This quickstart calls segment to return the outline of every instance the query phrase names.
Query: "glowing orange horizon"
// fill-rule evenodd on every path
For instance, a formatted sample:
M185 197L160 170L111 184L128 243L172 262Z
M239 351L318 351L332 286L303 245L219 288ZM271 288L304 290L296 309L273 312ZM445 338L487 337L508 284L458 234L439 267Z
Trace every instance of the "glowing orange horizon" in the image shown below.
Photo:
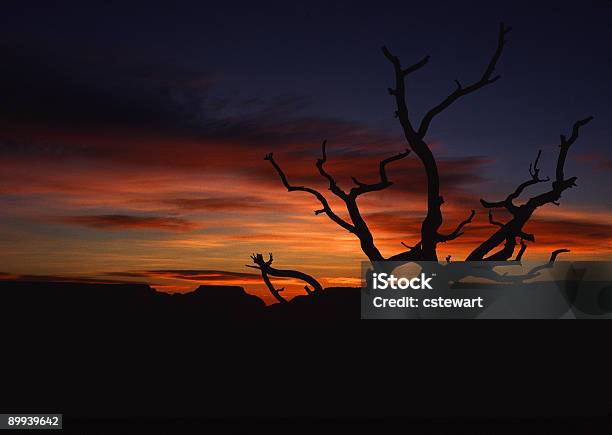
M3 276L71 276L108 280L119 277L128 281L145 281L164 291L189 291L201 284L239 285L271 301L259 277L234 274L254 272L244 266L253 252L274 252L276 267L299 269L320 279L325 286L359 285L360 262L364 260L357 239L322 215L313 215L319 204L308 194L287 192L262 156L272 149L293 183L310 185L326 193L325 183L313 167L319 148L313 143L290 143L274 147L263 144L227 143L175 138L132 131L109 131L104 134L36 128L24 132L13 126L13 133L44 142L59 152L36 158L16 154L0 161L0 192L6 204L0 215L0 254ZM545 260L553 249L568 248L567 260L612 259L612 214L605 206L585 205L573 191L564 196L561 207L547 206L537 211L524 230L536 235L536 243L529 243L525 258L529 260ZM425 211L424 175L419 162L411 156L389 168L389 176L395 183L390 189L360 197L360 207L384 256L399 253L403 248L400 243L415 244L419 239L420 224ZM449 255L459 261L495 230L479 202L480 197L503 198L508 192L487 190L488 180L479 173L492 161L486 157L438 158L445 201L443 230L451 230L475 208L477 216L458 240L439 245L439 259ZM340 185L349 188L353 174L366 182L377 178L377 161L406 147L398 140L352 147L344 144L329 148L329 171L334 173ZM145 273L158 270L217 270L227 274L200 279ZM283 282L288 295L303 294L303 283ZM340 216L346 216L341 204L330 197L330 202ZM498 220L508 218L499 212ZM524 175L517 173L515 183Z

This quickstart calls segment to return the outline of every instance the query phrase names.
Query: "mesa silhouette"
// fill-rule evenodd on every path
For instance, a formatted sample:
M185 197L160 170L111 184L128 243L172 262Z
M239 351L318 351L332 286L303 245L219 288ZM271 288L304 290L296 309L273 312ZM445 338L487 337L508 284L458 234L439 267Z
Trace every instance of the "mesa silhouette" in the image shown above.
M44 321L85 324L96 322L129 322L147 324L154 322L162 326L168 323L197 323L212 320L259 320L267 319L292 320L360 319L360 290L355 288L335 287L323 289L315 295L298 296L286 302L267 306L263 300L256 296L248 293L241 286L220 286L202 285L192 292L172 294L158 291L145 283L103 284L70 282L0 281L0 313L4 320L13 319L19 324L33 318L38 323Z

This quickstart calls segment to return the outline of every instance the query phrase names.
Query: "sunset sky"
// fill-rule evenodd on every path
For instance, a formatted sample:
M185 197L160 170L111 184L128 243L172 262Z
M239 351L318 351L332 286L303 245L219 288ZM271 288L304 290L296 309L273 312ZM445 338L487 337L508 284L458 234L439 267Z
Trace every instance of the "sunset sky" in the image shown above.
M271 151L293 184L312 186L328 193L314 165L323 139L328 139L328 167L345 190L351 187L351 176L375 182L379 160L407 149L387 88L393 84L393 70L379 49L385 44L408 65L430 54L430 63L407 80L409 105L415 120L453 90L455 78L466 83L478 79L495 48L498 23L503 20L514 28L497 70L503 79L457 103L433 122L428 138L440 165L445 230L451 230L475 208L477 216L461 238L440 246L439 256L460 259L494 231L478 199L500 200L529 177L528 166L542 148L541 175L553 177L560 134L569 134L574 120L595 116L570 151L565 173L578 177L578 187L564 193L560 205L540 208L525 229L537 236L524 257L543 260L556 248L570 248L564 260L612 259L612 83L612 1L569 1L567 6L529 1L503 7L494 2L374 2L243 2L84 2L4 2L0 16L0 101L0 278L106 281L143 281L161 290L191 290L202 284L237 284L265 298L260 276L244 266L253 252L274 253L276 267L301 269L328 285L357 285L362 254L357 239L315 211L320 205L309 194L286 191L264 155ZM392 188L361 197L360 205L385 256L401 252L401 242L416 244L425 210L424 170L413 154L389 167ZM548 183L530 187L525 196L546 190Z

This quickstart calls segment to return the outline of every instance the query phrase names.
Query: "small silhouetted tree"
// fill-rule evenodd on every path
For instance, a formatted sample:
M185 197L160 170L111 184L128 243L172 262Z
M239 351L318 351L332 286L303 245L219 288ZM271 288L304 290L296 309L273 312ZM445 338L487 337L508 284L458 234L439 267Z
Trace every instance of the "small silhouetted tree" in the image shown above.
M322 291L322 286L316 279L309 275L299 271L283 269L277 269L272 267L273 259L272 253L270 253L268 261L264 259L262 254L252 254L251 259L255 265L246 265L246 267L253 268L260 270L264 282L273 296L281 303L287 303L286 299L281 294L284 290L284 288L276 289L269 277L271 276L283 278L291 278L303 281L312 286L312 289L307 286L303 286L308 295L316 295Z
M512 29L501 23L499 29L497 46L482 75L475 81L465 85L456 80L454 90L438 104L429 110L417 124L412 121L406 98L406 78L427 64L429 55L409 67L403 67L399 58L391 53L386 47L382 47L383 54L393 67L394 75L394 86L387 91L394 98L396 107L395 115L401 125L409 149L381 161L379 167L379 181L372 184L363 183L353 176L354 187L347 191L340 188L334 177L325 168L327 157L325 140L322 146L322 154L316 163L317 172L329 182L329 191L344 202L349 219L345 220L335 213L322 193L313 188L291 184L271 153L264 158L273 166L287 190L306 192L315 197L322 206L314 214L324 214L345 230L357 237L363 252L371 262L390 261L437 261L437 244L454 240L462 235L465 226L472 222L476 212L472 210L467 218L458 224L455 230L447 234L440 233L440 228L443 222L442 206L444 201L440 191L440 178L436 160L427 141L427 136L430 126L437 116L459 100L499 80L501 76L493 75L506 43L506 36ZM558 205L563 192L576 185L576 177L565 177L564 168L569 149L577 140L581 128L593 119L589 117L575 123L569 138L561 134L554 180L540 177L539 164L541 149L535 160L529 167L530 178L521 184L503 200L494 202L481 200L482 207L489 209L489 222L498 228L493 234L472 250L465 261L507 261L513 257L519 238L520 247L515 259L520 262L527 246L525 241L535 242L535 235L524 232L523 227L538 208L548 204ZM373 236L360 211L357 200L363 194L380 191L393 185L387 176L386 165L407 157L412 150L425 168L427 184L427 213L421 225L420 240L412 247L401 242L408 249L386 258L375 245ZM551 184L548 190L530 198L522 204L515 203L526 189L533 185L547 182ZM503 208L510 213L511 219L504 223L493 220L492 209ZM558 254L569 250L561 249L553 252L549 264L553 263Z

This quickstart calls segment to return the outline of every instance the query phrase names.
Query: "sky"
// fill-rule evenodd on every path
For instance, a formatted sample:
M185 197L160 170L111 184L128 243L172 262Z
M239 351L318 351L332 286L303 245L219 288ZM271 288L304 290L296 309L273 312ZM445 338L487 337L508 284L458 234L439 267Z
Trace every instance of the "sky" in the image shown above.
M252 252L274 253L276 267L298 269L316 276L326 285L358 285L360 262L365 259L356 239L323 216L312 213L320 206L309 194L286 192L264 155L271 151L292 182L327 190L314 165L323 139L328 141L328 167L345 190L351 187L351 176L375 182L379 160L407 149L387 88L393 84L393 70L379 49L385 44L408 65L430 54L430 63L407 79L407 97L411 115L416 120L453 90L455 78L465 83L478 79L495 48L498 25L502 20L513 28L497 70L503 79L455 104L434 121L427 138L438 161L445 204L443 230L452 229L474 209L478 214L463 236L439 247L439 257L461 258L494 231L478 199L500 200L529 177L528 166L542 148L541 175L553 175L560 134L568 134L574 121L593 115L596 119L584 128L567 161L566 174L578 176L578 187L565 192L559 207L549 205L538 210L525 229L537 235L524 257L544 260L554 248L569 248L568 260L612 259L611 141L612 1L598 0L563 2L316 2L297 5L292 2L29 2L5 1L0 19L0 97L0 279L48 279L114 282L147 281L159 290L189 291L201 284L235 284L268 299L259 276L245 266ZM424 171L414 154L388 167L392 188L361 197L360 205L381 250L388 256L402 251L401 242L416 244L425 208ZM288 282L289 295L301 292L297 283ZM534 186L526 195L538 193L546 186ZM340 203L331 201L341 215Z

